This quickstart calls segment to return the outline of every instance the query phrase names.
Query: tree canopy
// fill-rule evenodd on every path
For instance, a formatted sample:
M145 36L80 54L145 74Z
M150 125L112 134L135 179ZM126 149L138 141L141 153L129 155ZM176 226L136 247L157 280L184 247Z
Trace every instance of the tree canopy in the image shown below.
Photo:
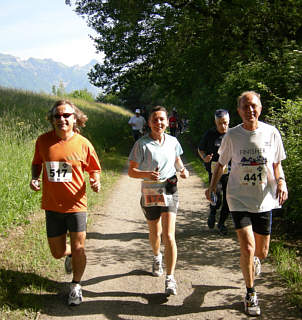
M212 109L214 105L224 103L228 106L243 89L264 89L255 87L259 82L270 90L282 97L293 98L301 93L301 40L302 0L176 0L172 1L150 0L81 0L73 1L65 1L75 7L75 11L86 18L88 25L96 31L97 35L94 39L97 50L105 54L104 64L96 64L89 74L91 82L109 92L117 92L127 104L134 107L144 100L143 93L150 92L150 99L159 100L168 105L189 110Z

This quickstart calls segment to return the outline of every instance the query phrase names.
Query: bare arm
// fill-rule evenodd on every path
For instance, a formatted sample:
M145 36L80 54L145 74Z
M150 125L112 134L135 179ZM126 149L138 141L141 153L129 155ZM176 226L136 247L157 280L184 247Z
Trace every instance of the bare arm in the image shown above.
M201 150L198 147L198 153L202 160L206 163L210 162L212 160L213 154L206 155L205 151Z
M214 173L213 173L209 188L205 191L206 198L210 201L210 196L211 192L215 192L217 184L221 177L224 171L225 167L218 162L217 163L215 167Z
M153 171L143 171L138 168L139 166L139 164L138 163L134 161L130 161L129 165L128 172L129 177L134 178L138 178L142 179L147 178L147 179L156 181L159 180L159 172L155 167Z
M176 171L177 169L180 173L180 177L184 178L188 178L189 176L189 172L185 167L183 163L181 158L179 157L177 157L175 161L175 165Z
M42 165L33 164L31 168L31 171L32 177L29 185L31 189L35 191L39 191L40 189L40 177L39 179L42 169Z
M91 188L94 192L99 192L101 188L100 177L100 172L95 171L90 173L89 174L89 180Z
M287 200L288 196L288 192L287 188L284 174L281 162L273 163L274 175L277 182L276 198L280 199L279 200L279 204L281 205Z

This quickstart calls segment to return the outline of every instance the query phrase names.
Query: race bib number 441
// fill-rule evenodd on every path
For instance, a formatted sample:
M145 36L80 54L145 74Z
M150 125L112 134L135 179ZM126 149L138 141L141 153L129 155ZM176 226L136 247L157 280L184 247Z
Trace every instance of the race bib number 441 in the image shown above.
M268 183L267 182L267 174L265 166L261 165L257 166L242 166L240 169L240 184L245 185L250 185L254 186L264 184Z
M51 182L72 182L72 166L69 164L65 162L52 161L50 162L46 162L46 167L48 179Z

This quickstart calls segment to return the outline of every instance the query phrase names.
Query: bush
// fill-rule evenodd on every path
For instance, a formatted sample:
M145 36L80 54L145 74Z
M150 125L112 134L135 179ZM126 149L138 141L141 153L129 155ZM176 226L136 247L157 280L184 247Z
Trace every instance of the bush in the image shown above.
M289 198L285 205L285 213L283 218L287 223L288 227L294 225L294 229L291 229L291 233L294 231L301 232L302 228L302 216L301 212L302 204L302 176L300 172L302 165L302 117L302 98L295 101L291 100L284 101L280 100L281 106L279 111L271 107L268 117L269 122L275 125L279 130L282 136L287 156L286 160L282 162L283 168L285 172L289 194Z
M80 90L76 90L69 94L68 96L72 97L73 98L81 99L86 101L93 102L94 100L93 94L91 93L86 89L82 89Z

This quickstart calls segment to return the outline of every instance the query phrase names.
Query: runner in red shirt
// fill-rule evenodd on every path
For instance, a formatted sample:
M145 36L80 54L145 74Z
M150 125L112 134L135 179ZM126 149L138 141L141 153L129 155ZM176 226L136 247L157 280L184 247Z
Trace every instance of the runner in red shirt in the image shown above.
M65 269L67 273L73 273L73 278L70 288L70 292L68 300L68 305L79 305L82 301L82 295L80 282L86 266L86 257L84 247L86 236L87 206L86 186L83 172L88 172L91 189L96 192L100 192L100 174L101 168L98 157L91 143L85 138L79 134L79 128L84 127L88 117L68 100L60 100L52 107L48 114L48 119L53 127L52 131L45 133L38 137L35 147L35 151L32 163L32 178L30 182L30 188L35 191L40 191L40 175L42 171L42 208L46 213L46 229L50 250L54 258L59 259L65 256ZM66 241L68 231L70 235L70 246Z

